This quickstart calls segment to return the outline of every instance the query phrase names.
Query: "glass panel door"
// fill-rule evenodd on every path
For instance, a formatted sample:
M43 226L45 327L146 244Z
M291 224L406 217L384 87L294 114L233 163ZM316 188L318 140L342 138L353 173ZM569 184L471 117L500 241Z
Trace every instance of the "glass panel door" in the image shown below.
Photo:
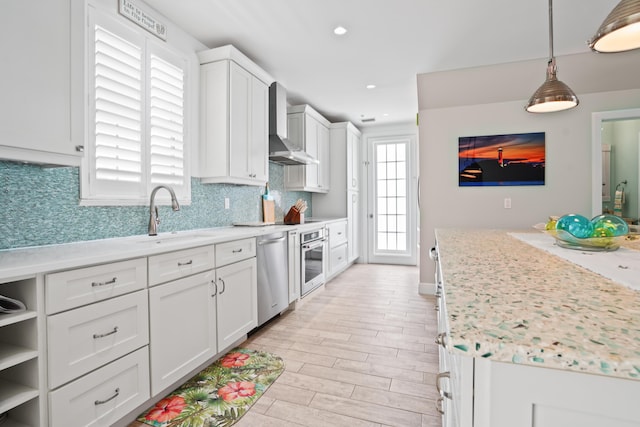
M416 193L413 187L411 154L413 150L412 140L408 138L400 138L375 139L370 148L370 180L372 192L369 214L370 246L370 262L383 263L415 264L415 243L416 239L415 226L415 215Z

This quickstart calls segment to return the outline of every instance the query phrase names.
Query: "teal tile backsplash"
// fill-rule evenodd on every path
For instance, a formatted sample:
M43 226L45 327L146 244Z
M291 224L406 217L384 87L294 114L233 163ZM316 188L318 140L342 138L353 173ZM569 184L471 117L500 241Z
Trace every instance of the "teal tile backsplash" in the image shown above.
M111 207L79 206L79 167L61 167L53 168L0 160L0 249L6 249L147 234L149 206L123 206ZM198 178L192 178L192 203L181 207L180 211L172 212L169 206L159 206L161 222L159 229L160 233L164 232L226 226L230 226L235 222L258 221L262 219L261 196L265 188L219 184L201 184ZM305 199L309 207L308 216L312 215L311 194L304 192L285 192L284 187L284 166L269 162L270 191L276 201L276 219L281 221L286 211L298 199ZM224 197L230 198L230 209L224 210Z

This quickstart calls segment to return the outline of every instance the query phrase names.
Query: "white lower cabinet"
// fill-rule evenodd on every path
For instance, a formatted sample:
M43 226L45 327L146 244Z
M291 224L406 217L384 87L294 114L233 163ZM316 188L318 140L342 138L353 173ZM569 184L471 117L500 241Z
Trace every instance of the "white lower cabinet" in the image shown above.
M145 346L75 381L49 393L49 427L96 426L110 426L150 398L149 391L149 370L148 347Z
M347 220L342 220L327 224L329 239L329 258L327 279L329 279L333 277L344 270L348 264L348 224Z
M215 355L217 351L216 340L216 294L215 271L211 270L148 289L149 291L150 333L151 391L154 396L171 385L199 365Z
M49 388L56 388L67 382L116 359L147 344L149 340L147 290L141 290L136 292L51 316L47 318L48 340L48 380Z
M249 331L257 326L257 267L256 258L254 257L216 269L218 295L217 296L218 330L218 348L221 352L242 337Z
M230 264L149 288L151 385L152 395L156 395L241 338L249 331L257 326L257 268L255 254L255 239L245 239L221 244L211 248L211 264L214 257Z
M289 269L288 273L289 285L289 303L292 303L300 298L301 286L301 259L300 236L299 231L288 231L288 261Z

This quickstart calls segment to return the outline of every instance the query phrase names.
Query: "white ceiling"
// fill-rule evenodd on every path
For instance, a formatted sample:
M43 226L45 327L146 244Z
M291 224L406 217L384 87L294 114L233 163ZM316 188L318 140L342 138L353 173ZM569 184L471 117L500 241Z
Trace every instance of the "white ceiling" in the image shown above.
M147 3L210 48L232 43L268 72L287 89L290 105L308 103L331 121L350 120L359 127L363 127L414 121L418 110L416 80L417 74L540 58L540 84L544 81L548 51L548 2L543 0L182 0L148 0ZM555 0L553 7L555 56L589 51L586 43L619 0ZM348 29L347 34L340 37L333 34L333 28L339 25ZM372 123L361 123L363 117L377 119ZM376 89L365 89L367 84L376 84Z

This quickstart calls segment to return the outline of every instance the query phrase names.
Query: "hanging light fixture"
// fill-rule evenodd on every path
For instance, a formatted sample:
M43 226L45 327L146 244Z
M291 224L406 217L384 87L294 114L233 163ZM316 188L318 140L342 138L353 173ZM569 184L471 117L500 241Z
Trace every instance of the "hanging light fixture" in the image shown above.
M594 51L606 53L619 52L640 48L640 0L622 0L611 12L597 30L596 34L588 43L589 47Z
M549 0L549 51L550 51L545 82L541 85L531 97L525 108L528 112L535 113L542 113L559 111L569 109L578 105L579 101L574 92L565 84L557 79L557 69L553 49L553 29L552 0Z

